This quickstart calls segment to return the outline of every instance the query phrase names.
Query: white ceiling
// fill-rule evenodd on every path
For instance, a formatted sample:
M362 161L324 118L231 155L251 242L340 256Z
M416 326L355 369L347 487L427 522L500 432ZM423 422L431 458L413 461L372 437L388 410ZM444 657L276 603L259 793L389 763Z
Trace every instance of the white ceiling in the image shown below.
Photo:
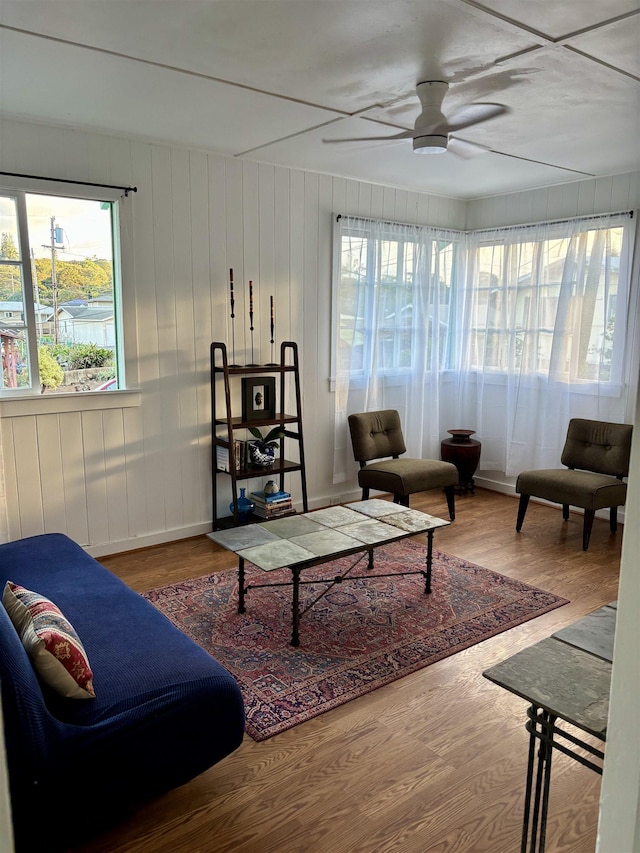
M461 198L470 198L640 169L640 0L386 0L0 0L0 114L180 144L240 157ZM411 140L324 145L322 138L393 134L412 127L420 110L414 86L423 80L445 80L451 85L443 107L445 114L471 101L499 102L510 108L508 113L457 135L492 149L478 157L463 159L451 152L427 157L413 154Z

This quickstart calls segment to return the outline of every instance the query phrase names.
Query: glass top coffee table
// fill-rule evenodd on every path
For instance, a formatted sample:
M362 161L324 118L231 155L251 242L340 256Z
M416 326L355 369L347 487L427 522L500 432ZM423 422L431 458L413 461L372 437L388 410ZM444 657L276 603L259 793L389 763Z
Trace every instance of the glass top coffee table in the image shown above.
M300 586L309 583L330 584L313 602L317 601L336 583L363 578L418 574L425 578L425 595L431 592L433 534L437 528L448 526L450 522L385 500L367 500L211 533L209 538L238 555L238 613L245 613L245 595L252 589L273 586L292 586L292 646L300 646L299 631L301 615L299 597ZM427 533L425 568L420 570L379 574L374 573L374 548L422 533ZM316 578L307 582L301 577L304 570L339 558L357 554L361 555L343 574L328 578ZM291 582L245 585L245 560L267 573L287 566L291 572ZM351 574L366 552L368 556L367 574Z

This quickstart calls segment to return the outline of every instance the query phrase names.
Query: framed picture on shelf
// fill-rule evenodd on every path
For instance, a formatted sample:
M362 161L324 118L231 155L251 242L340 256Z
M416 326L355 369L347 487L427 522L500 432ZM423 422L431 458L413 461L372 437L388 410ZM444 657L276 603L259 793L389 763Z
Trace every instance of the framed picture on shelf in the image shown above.
M242 421L269 420L275 418L275 377L242 377Z

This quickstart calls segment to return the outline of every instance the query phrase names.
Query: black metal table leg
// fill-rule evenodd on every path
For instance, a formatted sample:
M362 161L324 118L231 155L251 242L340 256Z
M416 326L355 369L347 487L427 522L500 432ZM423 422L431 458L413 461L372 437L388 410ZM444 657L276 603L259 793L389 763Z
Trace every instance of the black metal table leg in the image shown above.
M299 593L300 569L295 567L291 567L293 587L292 598L292 632L291 645L297 648L300 644L299 637L300 614L299 607Z
M543 740L541 741L540 752L544 757L544 770L543 785L542 806L540 824L540 834L539 849L540 853L544 853L546 842L546 830L550 788L550 781L553 752L553 727L557 718L549 713L545 712L543 714L544 721L541 725Z
M430 529L427 533L427 544L426 567L426 575L425 594L431 593L432 562L433 540L434 531Z
M556 717L532 704L527 713L529 720L526 728L530 733L529 754L521 853L527 853L527 843L530 837L529 853L544 853L546 842L546 826L548 811L551 769L553 750L553 729ZM535 789L533 789L533 774L535 759L535 740L539 741L536 770ZM531 800L533 792L533 813Z
M527 853L527 844L529 832L529 823L533 782L533 774L535 762L536 735L533 731L530 733L529 746L524 809L523 826L521 842L521 853ZM530 716L533 720L537 711L537 706L531 706Z
M238 572L238 613L245 613L245 605L244 601L245 587L244 558L239 557Z

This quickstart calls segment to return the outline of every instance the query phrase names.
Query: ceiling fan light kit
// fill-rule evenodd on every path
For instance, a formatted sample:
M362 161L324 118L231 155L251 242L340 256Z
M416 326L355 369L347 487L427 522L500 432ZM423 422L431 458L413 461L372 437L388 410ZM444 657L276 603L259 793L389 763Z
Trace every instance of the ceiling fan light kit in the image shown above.
M444 135L429 135L417 136L413 138L413 152L419 154L436 154L445 153L447 149L448 136Z

